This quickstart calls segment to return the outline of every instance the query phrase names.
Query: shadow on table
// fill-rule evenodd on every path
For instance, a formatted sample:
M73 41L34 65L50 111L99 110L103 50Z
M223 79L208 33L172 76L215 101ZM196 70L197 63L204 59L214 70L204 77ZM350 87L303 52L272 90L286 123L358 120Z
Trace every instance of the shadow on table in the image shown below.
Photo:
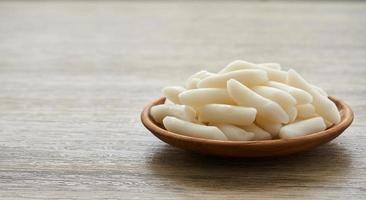
M218 190L227 189L231 190L241 188L257 188L268 189L276 187L297 186L305 185L312 182L324 183L333 181L342 177L349 172L349 167L351 164L351 158L348 154L346 149L335 143L330 143L308 152L283 157L273 158L239 159L237 158L224 158L208 156L188 152L165 145L154 153L151 160L147 161L147 166L156 177L167 179L183 186L214 188Z

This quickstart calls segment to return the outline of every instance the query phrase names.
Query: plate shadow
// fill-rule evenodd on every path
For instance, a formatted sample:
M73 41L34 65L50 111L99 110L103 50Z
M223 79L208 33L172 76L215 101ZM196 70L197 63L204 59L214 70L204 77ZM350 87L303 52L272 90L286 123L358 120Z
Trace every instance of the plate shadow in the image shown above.
M215 190L234 190L240 188L265 189L269 189L277 187L284 187L304 185L312 183L326 183L346 175L349 171L349 167L352 161L347 150L343 148L341 144L333 142L324 145L310 151L289 156L270 158L256 158L252 159L232 158L226 158L202 155L185 151L166 145L163 146L155 151L150 159L146 161L147 166L154 176L166 179L180 185L184 186L208 188L215 188Z

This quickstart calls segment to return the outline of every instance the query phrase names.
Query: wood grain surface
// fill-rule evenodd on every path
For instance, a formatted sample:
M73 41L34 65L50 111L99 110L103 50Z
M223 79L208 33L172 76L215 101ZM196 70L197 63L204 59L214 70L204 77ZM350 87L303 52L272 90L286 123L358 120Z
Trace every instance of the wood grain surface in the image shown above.
M12 2L0 2L0 199L349 199L366 199L366 2L278 2L270 1L228 2L212 1L164 2L118 2L26 1ZM355 113L355 119L351 127L334 141L309 152L276 159L227 159L197 155L168 146L154 137L140 122L139 115L144 105L161 95L160 91L163 86L180 84L191 74L201 69L216 71L234 59L244 59L255 62L279 62L286 68L294 68L314 83L322 87L332 95L344 100L352 107Z

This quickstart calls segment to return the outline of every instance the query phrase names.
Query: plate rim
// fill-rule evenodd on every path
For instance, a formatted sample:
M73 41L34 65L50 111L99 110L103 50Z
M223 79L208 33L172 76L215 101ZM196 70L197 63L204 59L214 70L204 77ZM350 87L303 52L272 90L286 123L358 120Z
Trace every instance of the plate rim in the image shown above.
M159 135L173 139L180 140L187 142L204 144L226 146L253 146L284 145L292 143L302 143L305 141L311 141L324 138L331 138L331 140L340 135L344 130L350 126L354 118L354 114L351 108L344 101L340 100L333 96L327 97L336 104L337 108L341 115L341 120L338 124L334 125L327 129L323 131L318 132L303 136L299 136L294 138L284 139L258 140L256 141L229 141L215 140L195 137L187 136L171 132L159 126L151 117L150 112L151 107L156 105L163 104L165 100L165 97L161 97L153 101L146 105L141 113L141 121L144 126L157 137L161 140L158 136Z

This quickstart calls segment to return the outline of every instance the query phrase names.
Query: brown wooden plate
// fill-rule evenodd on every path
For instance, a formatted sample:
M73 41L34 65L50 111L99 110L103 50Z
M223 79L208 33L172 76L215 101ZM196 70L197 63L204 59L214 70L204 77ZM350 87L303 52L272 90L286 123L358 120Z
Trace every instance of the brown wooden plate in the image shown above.
M150 130L153 134L161 140L173 146L183 149L200 153L205 154L229 157L265 157L287 155L312 149L322 144L329 142L341 134L352 123L354 115L350 107L344 102L333 97L329 97L337 106L341 116L341 122L323 131L307 135L289 139L280 139L257 141L222 141L198 138L181 135L165 130L163 126L155 122L149 113L152 106L164 103L165 98L161 97L146 106L141 114L141 120L145 127Z

